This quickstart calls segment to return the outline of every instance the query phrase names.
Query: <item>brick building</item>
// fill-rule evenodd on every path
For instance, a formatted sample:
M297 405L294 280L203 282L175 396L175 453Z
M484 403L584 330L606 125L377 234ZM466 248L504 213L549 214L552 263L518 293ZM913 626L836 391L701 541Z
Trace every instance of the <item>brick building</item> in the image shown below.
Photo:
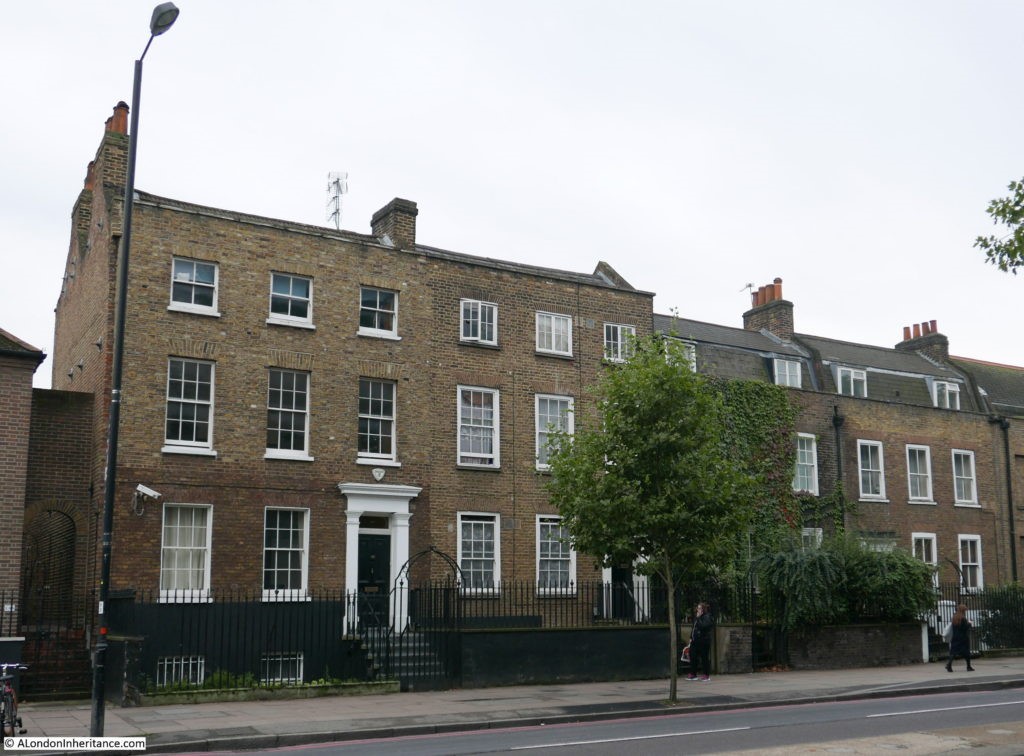
M781 278L753 293L751 309L743 314L743 329L655 315L655 330L674 334L690 344L696 369L726 377L769 381L793 388L798 409L794 489L830 499L831 511L807 512L805 536L813 541L840 524L880 549L900 545L937 567L940 580L975 587L1015 580L1019 572L1020 495L1024 466L1019 425L1024 389L1024 369L987 367L984 380L1003 404L996 404L974 377L984 365L948 356L948 341L932 321L905 328L903 340L891 349L834 340L795 332L792 303L783 299ZM1017 420L1002 419L1016 411Z
M651 333L652 294L635 290L603 262L591 273L576 273L505 262L426 246L416 239L416 203L396 198L372 217L370 234L358 234L195 205L139 192L135 205L128 290L111 587L159 591L166 600L202 600L217 591L256 591L267 601L297 599L323 587L385 595L410 557L435 547L459 563L465 585L480 589L510 579L559 585L595 574L558 541L560 523L544 492L544 440L551 425L567 428L608 361L621 358L627 335ZM94 508L100 506L110 380L115 271L125 177L127 107L116 107L75 206L65 284L57 305L53 386L92 394L90 465ZM444 576L450 568L440 559L417 561L413 578ZM160 496L140 494L139 484Z

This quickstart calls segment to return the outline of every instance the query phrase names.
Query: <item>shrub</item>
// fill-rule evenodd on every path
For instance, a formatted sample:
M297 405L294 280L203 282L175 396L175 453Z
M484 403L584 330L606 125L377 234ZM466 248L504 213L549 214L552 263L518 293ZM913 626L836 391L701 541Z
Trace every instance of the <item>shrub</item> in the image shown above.
M986 589L984 594L986 613L979 623L979 631L982 641L991 647L1000 648L1024 648L1024 588L1020 584L1014 583L1002 587Z

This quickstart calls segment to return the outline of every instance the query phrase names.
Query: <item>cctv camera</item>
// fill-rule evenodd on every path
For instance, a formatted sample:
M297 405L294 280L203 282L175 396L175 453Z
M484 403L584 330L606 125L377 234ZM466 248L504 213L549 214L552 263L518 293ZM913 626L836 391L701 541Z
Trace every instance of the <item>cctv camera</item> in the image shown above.
M155 499L159 499L162 495L158 492L140 483L137 485L136 490L139 493L147 497Z

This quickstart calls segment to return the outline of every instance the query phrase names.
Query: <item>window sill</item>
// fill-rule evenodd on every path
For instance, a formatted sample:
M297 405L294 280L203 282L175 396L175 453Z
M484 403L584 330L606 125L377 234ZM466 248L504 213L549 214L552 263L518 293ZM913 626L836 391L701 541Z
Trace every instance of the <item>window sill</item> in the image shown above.
M365 457L359 457L356 461L356 465L376 466L383 467L402 468L402 463L392 459L375 458Z
M312 462L316 458L305 453L285 452L274 450L267 450L264 455L264 459L270 459L296 461Z
M953 507L963 508L982 509L982 505L977 502L955 502Z
M566 353L546 351L537 349L535 352L536 356L549 357L571 361L573 357L572 353Z
M916 505L937 506L937 502L933 500L915 499L909 499L907 503L910 505Z
M218 455L215 450L206 448L165 445L161 448L161 452L167 454L172 454L198 456L217 457Z
M465 470L489 472L500 472L500 465L480 465L469 463L457 463L456 468L460 470Z
M500 346L496 343L485 342L469 339L460 339L459 344L463 346L485 348L483 349L500 350Z
M310 322L304 321L296 321L273 318L267 318L265 322L269 325L272 325L297 328L309 330L316 330L316 326Z
M863 497L863 496L858 499L859 502L868 503L883 503L887 504L891 502L888 498L874 497Z
M214 317L221 317L220 312L211 308L201 307L195 307L173 303L167 306L168 311L207 316Z
M305 602L312 601L312 597L306 590L269 590L263 589L262 601L270 603L297 602Z
M394 332L388 332L361 328L357 330L357 335L359 336L384 339L385 340L400 341L403 339Z
M805 489L793 489L793 493L797 495L803 494L807 495L811 495L816 497L820 495L817 490Z

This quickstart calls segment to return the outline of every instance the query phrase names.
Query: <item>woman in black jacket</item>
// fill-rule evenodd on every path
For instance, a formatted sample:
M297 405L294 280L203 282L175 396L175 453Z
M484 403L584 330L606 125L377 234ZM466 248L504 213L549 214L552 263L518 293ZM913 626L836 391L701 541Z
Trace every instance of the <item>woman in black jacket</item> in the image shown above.
M971 661L970 648L970 634L972 625L966 617L967 605L959 604L951 622L952 628L952 636L950 641L949 656L946 667L947 672L953 672L952 663L955 658L960 657L964 658L967 664L966 671L974 671Z
M707 603L702 602L696 606L696 617L691 635L690 646L691 671L686 680L710 681L710 655L714 626L714 621ZM700 671L701 677L696 676Z

